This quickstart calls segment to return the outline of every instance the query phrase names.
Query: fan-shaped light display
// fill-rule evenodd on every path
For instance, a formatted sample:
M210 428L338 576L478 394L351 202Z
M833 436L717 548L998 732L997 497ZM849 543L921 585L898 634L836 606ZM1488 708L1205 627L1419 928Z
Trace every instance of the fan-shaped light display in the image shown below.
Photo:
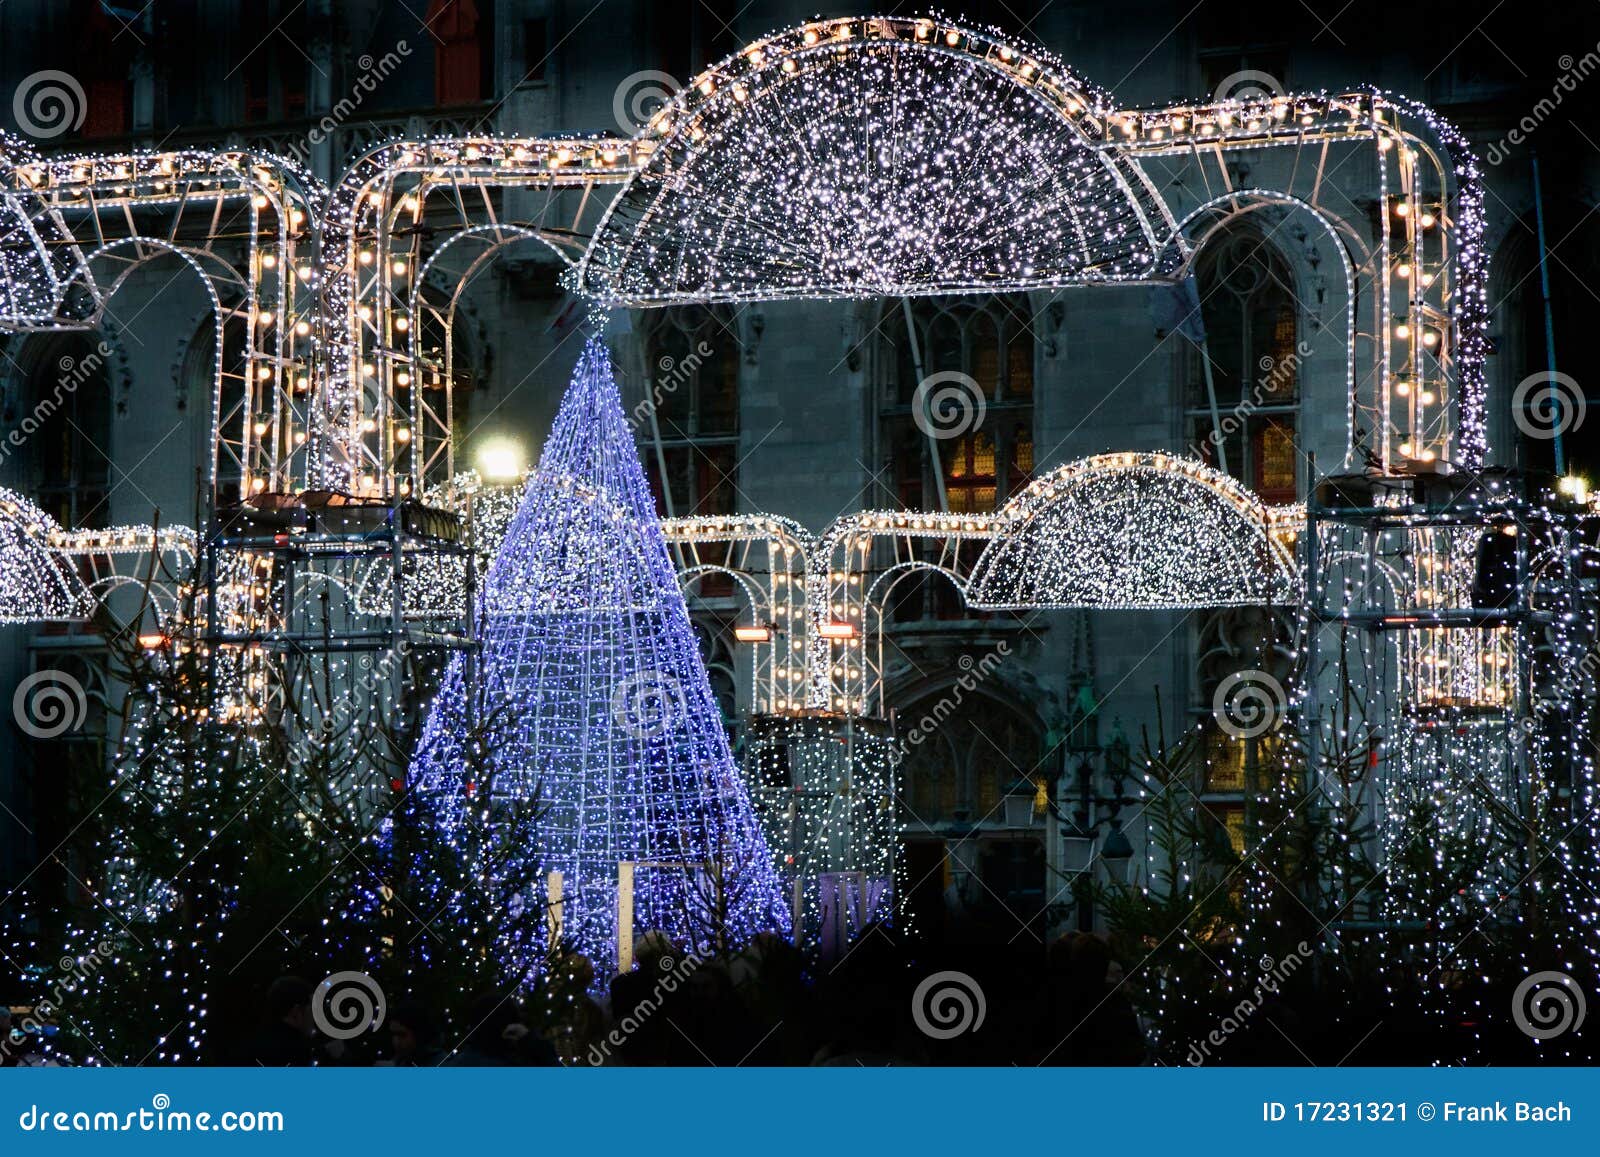
M1014 521L987 547L973 570L968 589L969 605L986 608L1081 607L1151 609L1287 603L1299 598L1297 572L1285 548L1274 536L1274 513L1227 476L1196 462L1158 454L1121 453L1090 458L1065 466L1034 483L1006 508Z
M1042 58L971 31L927 20L873 18L822 22L757 41L698 77L641 132L654 151L615 202L579 270L580 287L602 298L633 303L790 297L875 296L1043 286L1145 276L1154 259L1150 215L1163 213L1135 170L1115 150L1100 150L1099 98Z

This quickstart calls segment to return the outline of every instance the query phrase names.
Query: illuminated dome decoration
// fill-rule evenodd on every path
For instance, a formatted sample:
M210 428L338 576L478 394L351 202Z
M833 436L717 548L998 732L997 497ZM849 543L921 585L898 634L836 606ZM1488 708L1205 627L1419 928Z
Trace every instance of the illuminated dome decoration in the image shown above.
M522 875L548 882L535 899L550 898L559 935L594 962L599 984L627 965L624 947L635 932L662 929L683 947L744 942L759 932L788 930L787 904L741 781L602 344L587 344L539 464L486 578L481 603L478 711L487 733L469 734L472 675L461 655L451 663L412 767L413 785L438 799L447 828L484 806L481 796L538 800L537 838L523 851ZM540 944L502 947L533 959Z
M61 530L55 520L14 491L0 487L0 623L18 623L82 617L91 601L79 580L51 545L51 538Z
M968 604L978 608L1091 608L1167 609L1289 603L1299 598L1295 562L1275 535L1281 518L1231 478L1199 463L1162 454L1118 453L1071 462L1033 483L1001 512L1013 520L981 554L969 582Z
M1157 237L1169 234L1172 222L1136 167L1115 149L1103 148L1106 100L1040 53L932 19L874 18L815 22L753 43L696 78L643 129L636 141L653 149L613 203L576 275L579 289L605 300L640 305L675 302L906 295L1012 289L1143 278L1152 270Z
M18 139L0 131L0 330L23 329L57 324L56 313L61 290L82 261L82 253L46 203L33 192L39 178L38 154Z

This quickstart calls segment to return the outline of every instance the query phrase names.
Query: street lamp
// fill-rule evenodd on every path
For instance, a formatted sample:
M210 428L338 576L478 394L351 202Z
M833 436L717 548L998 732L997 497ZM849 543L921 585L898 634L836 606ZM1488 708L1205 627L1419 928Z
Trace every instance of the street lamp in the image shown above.
M1062 869L1065 873L1076 876L1088 872L1093 864L1095 838L1092 832L1086 829L1083 823L1084 818L1081 812L1077 820L1062 825Z
M1120 819L1114 817L1109 820L1110 829L1106 836L1100 856L1106 864L1108 877L1119 883L1127 882L1134 854L1134 850L1128 837L1122 829Z
M1037 786L1033 781L1024 776L1019 776L1007 789L1002 801L1005 826L1009 828L1024 828L1032 826Z
M509 439L494 439L484 443L478 450L476 457L478 471L485 481L496 482L517 481L524 473L524 461L521 447Z

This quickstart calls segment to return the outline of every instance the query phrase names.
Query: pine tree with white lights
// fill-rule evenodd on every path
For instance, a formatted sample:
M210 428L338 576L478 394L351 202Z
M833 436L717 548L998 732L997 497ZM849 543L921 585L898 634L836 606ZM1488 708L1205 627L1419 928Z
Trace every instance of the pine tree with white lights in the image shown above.
M787 905L736 767L619 397L607 351L596 337L585 347L538 468L486 578L478 611L482 653L451 663L410 772L412 791L437 799L441 824L494 815L513 801L539 797L540 815L524 861L538 863L539 894L522 895L521 904L550 903L539 950L551 951L553 937L593 960L600 983L619 968L619 919L630 920L625 933L659 929L695 952L726 951L762 931L788 929ZM512 704L510 712L473 734L465 725L482 699ZM516 866L505 863L486 884L502 891L500 875ZM501 951L525 952L534 946L501 944ZM473 769L488 762L492 784Z

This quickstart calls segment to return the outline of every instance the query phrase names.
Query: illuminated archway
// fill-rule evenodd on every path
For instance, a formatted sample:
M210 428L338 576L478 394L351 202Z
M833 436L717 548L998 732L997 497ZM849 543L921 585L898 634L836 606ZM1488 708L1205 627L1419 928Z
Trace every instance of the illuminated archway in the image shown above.
M1300 582L1294 561L1274 531L1283 518L1228 476L1193 461L1160 454L1123 453L1098 456L1066 465L1035 482L1001 512L1009 519L977 561L968 582L968 603L978 609L1063 608L1179 609L1236 605L1284 604L1297 600Z
M1035 48L1020 49L980 33L930 19L873 18L819 21L756 41L697 77L639 134L651 154L614 201L578 271L579 288L604 300L631 304L941 293L1100 282L1148 276L1171 221L1138 170L1107 143L1106 99Z

